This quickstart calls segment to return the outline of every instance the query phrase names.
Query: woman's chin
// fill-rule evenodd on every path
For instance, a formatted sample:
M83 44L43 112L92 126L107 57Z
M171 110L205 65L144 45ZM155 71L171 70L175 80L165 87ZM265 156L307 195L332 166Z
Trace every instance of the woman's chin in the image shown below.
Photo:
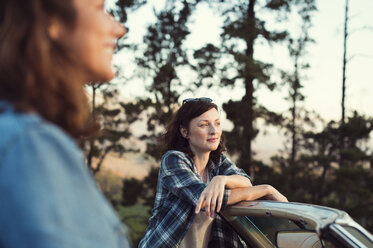
M218 148L218 146L215 146L211 147L210 151L216 151Z

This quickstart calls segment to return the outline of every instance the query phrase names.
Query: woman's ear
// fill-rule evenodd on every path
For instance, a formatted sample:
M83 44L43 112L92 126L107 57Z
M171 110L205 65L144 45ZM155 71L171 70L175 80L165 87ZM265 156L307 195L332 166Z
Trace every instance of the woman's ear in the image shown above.
M186 139L188 138L188 133L187 129L181 126L180 127L180 132L182 136Z
M59 19L55 17L51 17L49 20L48 27L48 34L51 39L55 41L60 39L62 30L62 25L63 25Z

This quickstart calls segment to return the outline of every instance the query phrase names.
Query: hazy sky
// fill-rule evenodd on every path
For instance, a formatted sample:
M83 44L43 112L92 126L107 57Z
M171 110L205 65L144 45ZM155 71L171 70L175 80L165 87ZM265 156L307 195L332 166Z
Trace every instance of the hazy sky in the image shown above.
M345 0L318 0L317 5L318 9L313 18L313 26L310 31L310 35L316 42L309 46L307 59L311 67L306 73L307 79L303 80L304 87L303 92L306 97L304 104L307 109L314 110L324 118L338 120L341 114L341 96L344 10ZM349 28L352 32L348 40L348 58L352 57L347 66L346 106L348 113L355 110L373 117L373 80L372 76L373 66L373 19L370 15L373 10L373 0L350 0L350 19ZM192 32L186 42L187 47L198 48L207 42L219 44L219 36L222 19L205 4L201 4L197 10L190 25ZM141 42L147 24L155 20L151 8L143 8L129 16L128 26L131 31L127 34L130 41ZM259 102L274 111L282 112L287 110L288 106L284 99L286 91L280 88L275 93L261 88L256 94ZM254 144L254 148L260 157L267 157L281 147L284 140L277 135L271 128L267 136L260 135ZM289 67L290 63L286 59L286 50L276 46L271 48L265 45L261 46L257 45L255 52L255 58L274 63L275 65ZM224 91L220 92L205 89L195 93L195 96L207 96L213 98L218 105L230 99L241 99L243 91L238 87L232 91ZM135 96L145 88L141 80L136 80L125 87L124 97L130 98ZM120 53L116 56L115 60L122 68L124 72L130 73L135 67L129 63L132 55ZM159 4L160 0L153 0L152 2ZM190 93L182 98L191 97ZM226 122L225 126L229 127L230 123Z

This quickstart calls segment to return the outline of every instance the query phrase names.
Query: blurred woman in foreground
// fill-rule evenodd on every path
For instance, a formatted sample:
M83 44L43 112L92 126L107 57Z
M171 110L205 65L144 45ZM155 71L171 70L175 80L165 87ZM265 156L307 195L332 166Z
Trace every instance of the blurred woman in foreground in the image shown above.
M185 100L166 130L164 138L164 149L158 179L157 192L152 216L149 220L149 225L138 247L177 247L181 248L194 247L198 248L211 247L246 247L238 236L216 213L230 205L243 201L253 200L263 197L277 201L288 201L283 195L270 185L264 185L252 186L249 176L239 168L223 154L225 150L221 135L220 118L217 106L208 98L191 98Z
M0 247L36 247L40 248L67 247L129 247L128 242L123 228L114 211L97 188L94 181L84 163L84 157L76 143L76 138L92 134L97 128L95 124L90 122L88 104L83 85L88 82L103 82L114 78L111 62L117 39L125 34L125 29L105 11L103 0L3 0L0 3Z

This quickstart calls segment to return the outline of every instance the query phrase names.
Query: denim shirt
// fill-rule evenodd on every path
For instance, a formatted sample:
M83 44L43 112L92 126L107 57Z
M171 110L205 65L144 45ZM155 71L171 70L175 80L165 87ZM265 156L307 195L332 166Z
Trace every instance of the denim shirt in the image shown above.
M44 120L36 114L22 113L15 112L10 104L0 101L0 247L16 247L59 248L108 247L112 248L121 247L130 247L125 230L113 209L98 189L92 176L84 164L83 154L72 138L58 127Z

